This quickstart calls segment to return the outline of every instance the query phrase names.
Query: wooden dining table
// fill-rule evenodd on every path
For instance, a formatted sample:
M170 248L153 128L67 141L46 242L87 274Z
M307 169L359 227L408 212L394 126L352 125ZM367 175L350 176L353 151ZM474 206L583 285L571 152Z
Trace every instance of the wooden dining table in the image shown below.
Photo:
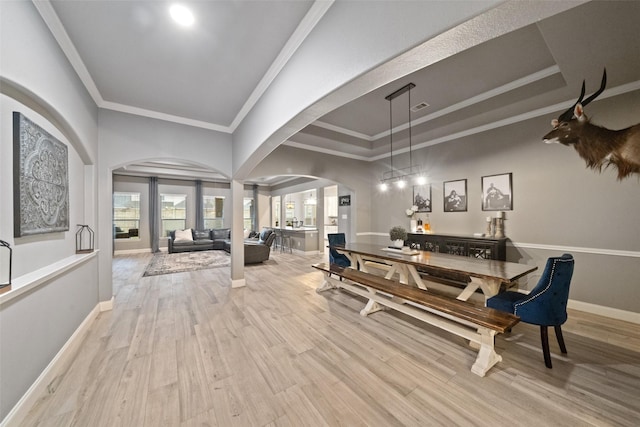
M362 271L368 272L368 266L373 262L384 265L388 270L385 277L390 280L397 272L401 283L409 284L413 283L422 289L427 289L427 285L418 270L424 270L441 273L454 273L458 275L467 276L471 279L456 299L467 301L477 289L481 289L486 300L500 292L501 287L509 288L514 285L515 281L536 270L536 266L496 260L481 259L406 248L396 249L379 244L363 243L348 243L344 245L330 245L330 248L347 256L351 262L351 268L356 268Z

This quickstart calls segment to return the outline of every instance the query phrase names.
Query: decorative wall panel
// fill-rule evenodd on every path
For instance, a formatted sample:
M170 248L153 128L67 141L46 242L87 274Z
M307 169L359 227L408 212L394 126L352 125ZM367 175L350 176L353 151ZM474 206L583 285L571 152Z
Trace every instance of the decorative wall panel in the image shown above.
M13 112L14 148L14 236L18 237L44 233L49 233L69 230L69 202L68 147L19 112Z

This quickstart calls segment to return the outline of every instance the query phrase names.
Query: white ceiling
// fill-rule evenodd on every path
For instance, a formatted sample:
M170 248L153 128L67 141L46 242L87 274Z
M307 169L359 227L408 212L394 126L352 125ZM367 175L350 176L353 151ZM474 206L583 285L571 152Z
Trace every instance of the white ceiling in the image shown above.
M169 120L226 132L232 132L296 48L313 28L331 3L306 0L288 1L204 1L186 2L194 11L197 23L190 29L179 28L170 21L164 1L53 1L38 4L38 8L99 107ZM550 118L578 96L582 80L587 79L587 92L595 91L599 83L603 67L607 68L609 86L601 98L640 89L640 2L625 1L607 2L593 1L463 52L374 91L333 111L292 137L287 143L298 147L373 161L388 155L389 103L384 97L411 81L417 86L411 92L411 103L405 94L393 101L394 148L408 145L408 107L424 101L430 105L411 115L413 148L433 144L526 118L545 115ZM190 166L184 164L176 169L185 171ZM149 168L163 165L140 165Z

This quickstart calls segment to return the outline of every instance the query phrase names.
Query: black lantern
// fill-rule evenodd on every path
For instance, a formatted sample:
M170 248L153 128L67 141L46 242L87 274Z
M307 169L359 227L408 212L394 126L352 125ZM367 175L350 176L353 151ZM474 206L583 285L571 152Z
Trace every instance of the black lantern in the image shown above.
M7 241L0 240L0 289L11 285L12 265L12 249L9 243L5 242Z
M77 224L78 227L80 227L76 233L76 254L85 253L89 253L93 252L94 248L94 231L87 225Z

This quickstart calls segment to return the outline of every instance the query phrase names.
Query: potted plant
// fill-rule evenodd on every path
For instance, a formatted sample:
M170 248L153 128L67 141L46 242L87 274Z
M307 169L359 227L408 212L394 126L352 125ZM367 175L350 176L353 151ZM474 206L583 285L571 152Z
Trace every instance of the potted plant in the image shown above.
M407 232L405 228L400 226L395 226L390 229L389 234L394 246L400 248L404 247L404 242L407 238Z

